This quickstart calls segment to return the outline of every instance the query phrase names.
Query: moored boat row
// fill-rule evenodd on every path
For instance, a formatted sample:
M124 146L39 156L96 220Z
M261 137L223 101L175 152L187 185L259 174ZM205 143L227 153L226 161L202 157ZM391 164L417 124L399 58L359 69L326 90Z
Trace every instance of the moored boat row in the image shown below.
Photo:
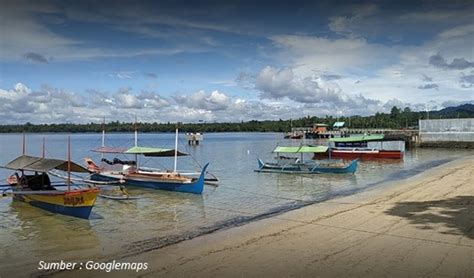
M2 186L4 196L11 195L14 200L22 201L36 207L55 213L88 219L98 196L116 200L132 200L138 197L129 196L124 189L123 185L198 194L202 194L205 183L217 184L218 180L214 175L206 181L206 175L209 162L205 165L195 178L196 173L181 173L177 171L177 157L187 155L177 150L178 130L176 130L176 138L175 149L141 147L137 145L137 137L135 137L135 146L131 148L112 148L103 146L93 151L101 153L130 154L135 156L135 160L125 161L115 158L112 162L104 158L101 160L106 164L119 165L119 169L107 168L103 165L99 166L90 159L86 158L87 169L71 161L69 149L68 154L68 160L44 158L45 146L43 141L43 157L29 156L25 154L25 138L23 135L23 154L1 167L15 171L15 173L7 178L8 186ZM174 170L163 170L139 167L138 155L149 157L175 157ZM120 188L119 195L108 195L101 192L101 186L111 184ZM88 178L78 179L71 179L71 172L87 174ZM53 175L65 181L61 183L52 183L49 174ZM67 172L67 176L61 175L57 171ZM30 171L34 174L25 174Z
M117 148L105 146L104 133L101 147L92 150L102 155L101 163L95 163L92 159L86 158L86 168L72 162L68 153L68 160L53 159L42 157L29 156L24 153L3 167L17 172L9 177L8 181L10 185L3 193L12 195L15 200L19 200L29 204L53 212L88 219L98 196L115 200L132 200L138 197L128 195L124 186L130 186L197 194L202 194L205 184L219 182L216 177L206 178L208 163L197 173L187 173L177 170L177 158L188 154L178 150L178 130L176 130L175 149L138 146L137 132L135 132L135 145L128 148ZM354 174L357 170L360 160L385 158L394 159L403 159L403 148L394 149L395 143L383 140L383 135L367 136L331 139L329 146L313 146L309 145L291 146L278 146L273 151L276 155L276 162L266 162L257 158L258 166L255 172L293 174ZM140 166L139 156L149 157L174 157L174 168L170 170L157 169ZM119 188L118 195L108 195L101 191L104 185L114 184ZM135 159L129 160L123 160L116 158L109 160L103 157L108 154L132 155ZM88 178L78 179L71 179L70 172L85 173ZM64 179L63 183L52 183L48 175L52 175ZM67 176L58 175L55 171L68 172ZM312 159L304 159L307 154L312 154ZM35 174L25 174L31 171Z
M403 159L404 153L404 142L400 141L391 141L385 140L384 135L366 135L362 136L334 138L329 139L329 146L318 146L302 145L294 147L278 146L272 153L276 153L275 162L264 162L258 158L258 168L255 172L268 172L279 173L302 174L331 173L355 173L358 165L358 160L375 159ZM304 153L313 153L312 160L304 160ZM280 154L300 154L302 157L286 156Z

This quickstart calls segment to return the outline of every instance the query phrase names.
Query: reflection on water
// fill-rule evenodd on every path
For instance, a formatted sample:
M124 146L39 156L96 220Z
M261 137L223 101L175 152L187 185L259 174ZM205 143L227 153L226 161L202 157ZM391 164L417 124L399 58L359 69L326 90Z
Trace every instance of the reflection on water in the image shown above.
M219 227L232 225L328 199L362 190L381 181L405 178L454 158L473 153L465 150L417 149L407 152L404 161L363 161L355 175L293 175L253 172L257 165L256 158L273 159L271 152L278 142L297 145L300 141L281 140L283 134L233 133L229 134L206 134L203 144L196 146L181 145L181 149L192 154L193 158L179 158L179 168L185 170L196 170L196 164L211 163L209 170L221 179L219 187L206 186L204 195L197 195L136 188L130 188L129 193L142 198L131 201L120 201L98 198L90 221L50 213L7 198L0 198L0 275L17 273L19 269L26 273L35 272L39 260L85 260L109 257L116 258L128 254L159 247L176 241L213 231ZM80 164L86 155L100 161L100 156L89 151L101 144L100 134L72 134L73 159ZM4 164L21 154L21 134L0 135L0 164ZM66 158L67 135L63 134L46 135L48 157ZM174 147L173 134L140 134L140 144L146 146ZM119 147L129 147L133 141L133 134L109 134L107 138L108 145ZM27 149L29 155L40 155L43 135L28 135ZM140 164L152 167L172 168L173 160L169 158L143 158ZM4 179L10 172L0 168L0 179ZM320 142L310 141L314 145Z

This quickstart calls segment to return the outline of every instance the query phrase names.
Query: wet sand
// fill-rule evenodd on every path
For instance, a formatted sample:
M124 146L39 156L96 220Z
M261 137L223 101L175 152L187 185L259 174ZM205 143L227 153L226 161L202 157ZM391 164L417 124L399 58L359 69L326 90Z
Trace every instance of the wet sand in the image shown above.
M395 184L380 185L369 191L312 205L277 216L195 238L187 241L122 259L125 262L148 262L148 270L138 272L122 271L110 273L116 277L129 277L133 276L148 277L300 277L409 277L413 276L442 277L449 276L474 277L474 156L428 170L421 174ZM103 276L104 272L76 271L58 273L54 276Z

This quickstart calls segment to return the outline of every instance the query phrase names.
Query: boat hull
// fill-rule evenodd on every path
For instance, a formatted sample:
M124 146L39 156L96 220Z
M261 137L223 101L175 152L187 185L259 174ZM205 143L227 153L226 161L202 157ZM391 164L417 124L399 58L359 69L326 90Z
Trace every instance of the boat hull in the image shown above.
M382 150L374 152L370 151L365 152L365 151L340 150L339 150L332 150L331 153L331 157L335 158L350 159L354 159L358 158L363 159L403 159L404 155L404 153L400 151L386 151Z
M86 219L88 219L96 200L99 190L97 189L89 189L87 190L79 190L55 193L53 194L21 194L21 190L16 194L13 192L14 199L27 203L35 207L40 208L55 213L76 217Z
M115 182L123 181L125 185L147 188L161 190L182 192L189 193L198 194L202 194L204 187L205 179L204 179L206 171L208 164L206 164L201 172L199 178L192 182L167 181L162 179L158 180L154 180L151 175L145 178L141 178L130 176L105 173L96 173L91 176L91 180L96 181L100 181Z
M355 173L358 167L358 159L354 159L349 165L345 167L316 167L312 169L312 172L320 173L324 173L341 174Z
M259 159L258 160L259 169L255 170L257 172L277 173L300 174L325 174L323 173L332 174L342 174L355 173L358 167L358 159L353 160L350 164L342 167L338 167L324 166L316 164L313 165L309 164L299 164L281 165L281 166L269 163L266 163Z

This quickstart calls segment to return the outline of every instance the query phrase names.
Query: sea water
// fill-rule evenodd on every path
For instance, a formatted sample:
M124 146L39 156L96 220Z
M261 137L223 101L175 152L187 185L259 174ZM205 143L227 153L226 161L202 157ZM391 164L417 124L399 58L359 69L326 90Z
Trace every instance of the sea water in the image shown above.
M407 151L402 161L382 161L360 162L358 171L354 174L337 175L333 174L295 175L268 173L256 173L257 159L272 160L272 151L276 145L300 145L302 140L285 140L282 133L210 133L204 135L204 140L200 145L188 146L184 134L180 134L179 149L191 155L187 157L178 157L178 170L197 172L200 166L210 162L209 171L221 180L218 186L206 186L202 195L128 187L129 194L141 197L137 200L121 201L98 198L89 221L51 213L5 197L0 200L0 274L37 273L38 261L76 261L117 259L160 247L203 234L273 215L309 204L355 193L377 185L382 182L406 178L459 157L474 153L472 151L445 149L416 149ZM72 160L83 165L85 156L100 162L101 155L90 150L101 146L101 134L27 134L26 139L26 154L41 156L44 137L46 144L46 157L67 159L67 137L71 135L71 148ZM0 164L4 165L22 153L22 134L2 134L0 138ZM139 134L139 145L144 146L174 148L174 134ZM106 135L106 145L116 147L131 147L134 141L133 134L112 133ZM173 158L154 158L140 157L139 161L142 166L173 169ZM0 185L12 171L0 169ZM305 141L311 144L326 144L326 141ZM117 155L122 160L134 159L123 155ZM115 157L107 154L109 160Z

